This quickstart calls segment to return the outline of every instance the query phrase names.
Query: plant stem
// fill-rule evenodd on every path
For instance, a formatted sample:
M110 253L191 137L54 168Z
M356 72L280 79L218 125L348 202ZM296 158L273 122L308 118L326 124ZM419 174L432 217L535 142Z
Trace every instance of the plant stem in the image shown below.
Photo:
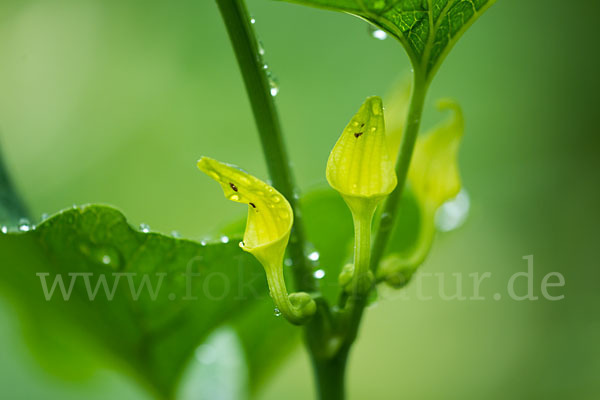
M269 83L263 63L258 51L258 45L249 15L243 0L216 0L234 49L237 60L241 71L253 112L269 174L275 188L283 194L290 203L294 212L294 225L291 234L288 249L293 262L293 273L297 289L308 292L316 291L316 282L312 274L312 269L308 263L305 254L305 237L303 224L298 208L295 185L283 139L282 131L273 97L271 96Z
M314 371L317 384L318 399L323 400L343 400L345 397L345 388L344 379L348 353L348 351L340 351L333 358L318 360L313 360Z
M3 160L2 154L0 151L0 224L17 224L21 218L28 218L29 214L27 208L15 188L9 175L5 164Z
M395 189L388 197L384 205L375 239L372 247L371 258L371 268L375 275L380 262L383 256L396 220L402 195L404 189L413 152L421 121L423 108L429 81L422 76L416 69L414 72L411 98L407 118L406 125L403 135L398 158L396 165L397 185Z
M373 209L359 215L353 215L355 237L354 250L354 273L352 285L352 290L354 294L366 294L371 288L372 283L369 278L370 266L371 238L371 226L374 210L374 206Z

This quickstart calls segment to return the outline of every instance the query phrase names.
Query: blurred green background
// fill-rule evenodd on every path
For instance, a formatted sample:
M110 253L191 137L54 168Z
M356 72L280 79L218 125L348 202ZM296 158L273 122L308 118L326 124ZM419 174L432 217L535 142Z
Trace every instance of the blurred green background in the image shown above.
M433 126L442 116L432 107L436 98L454 96L464 108L467 125L460 158L463 181L472 201L469 219L462 229L439 236L422 271L452 273L492 272L492 278L481 286L485 301L418 301L413 284L404 297L387 293L369 310L351 360L348 383L351 399L375 398L452 399L561 398L596 399L600 396L600 338L598 232L600 199L597 115L598 66L596 20L600 6L590 1L499 0L463 37L444 63L429 92L424 127ZM165 234L175 230L190 238L201 239L224 221L243 215L243 209L224 201L213 184L196 170L195 162L202 154L234 163L262 177L267 177L258 138L238 68L218 12L213 1L3 0L0 4L0 144L15 181L35 216L83 203L106 203L119 207L134 225L144 222ZM304 192L323 184L326 159L340 132L367 95L383 95L409 71L408 60L398 42L371 38L364 22L352 16L264 0L248 0L268 61L281 86L277 102L297 178ZM0 386L6 398L58 398L63 399L148 398L147 394L124 376L105 370L77 382L64 382L38 366L21 335L18 313L2 300L0 310ZM506 282L513 273L527 269L523 256L534 254L535 292L540 295L540 281L547 272L562 272L567 285L550 292L566 295L560 302L492 300L492 293L506 293ZM307 399L314 394L308 357L299 348L260 394L259 399ZM436 288L432 279L423 285L431 292Z

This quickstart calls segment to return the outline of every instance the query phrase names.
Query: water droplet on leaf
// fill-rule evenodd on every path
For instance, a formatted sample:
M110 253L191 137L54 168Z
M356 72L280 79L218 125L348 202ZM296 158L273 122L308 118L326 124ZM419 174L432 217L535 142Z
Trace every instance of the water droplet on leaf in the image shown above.
M371 24L368 24L368 32L370 36L376 39L381 40L385 40L388 36L386 32L382 30Z
M220 241L223 243L228 243L229 241L229 237L224 235L225 236L221 236Z
M320 254L316 251L312 251L308 256L308 258L312 261L318 261L320 257Z
M274 315L277 317L281 316L281 312L276 306L274 309Z
M144 233L148 233L150 230L150 226L148 224L142 223L139 227L140 231Z
M18 226L18 230L22 232L27 232L31 230L32 228L28 219L24 218L21 218L19 221Z

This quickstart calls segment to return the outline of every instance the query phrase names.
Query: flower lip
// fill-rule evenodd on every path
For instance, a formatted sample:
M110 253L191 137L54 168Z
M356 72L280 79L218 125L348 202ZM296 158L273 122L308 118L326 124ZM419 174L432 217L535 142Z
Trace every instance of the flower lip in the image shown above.
M240 169L236 166L220 162L208 157L202 157L198 162L198 168L220 183L225 196L230 200L240 203L248 204L248 219L242 247L245 251L254 253L266 247L271 247L276 243L282 241L285 249L293 223L293 213L289 203L282 194L266 183Z

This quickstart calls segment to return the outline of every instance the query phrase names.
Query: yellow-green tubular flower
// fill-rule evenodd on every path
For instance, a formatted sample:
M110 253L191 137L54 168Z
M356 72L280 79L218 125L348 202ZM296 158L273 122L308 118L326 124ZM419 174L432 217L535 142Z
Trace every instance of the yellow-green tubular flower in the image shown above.
M410 103L412 83L410 78L397 82L386 97L385 119L386 129L386 137L388 144L389 153L392 159L393 164L396 164L402 137L405 127Z
M341 194L353 214L355 233L355 240L354 269L352 283L349 289L362 295L370 289L373 280L369 266L370 256L370 238L372 217L379 202L396 188L397 180L393 163L388 152L388 146L386 138L382 102L379 97L368 97L347 126L331 152L327 163L326 176L330 185Z
M293 213L290 205L283 195L264 182L231 165L226 164L207 157L202 157L198 162L198 168L220 183L227 198L236 202L248 204L248 218L242 246L243 251L251 253L263 266L266 273L270 292L277 308L286 319L295 324L301 324L316 312L316 306L314 301L308 293L301 292L288 295L283 274L283 259L293 223Z
M408 178L419 201L430 212L434 214L438 207L448 200L455 197L460 191L461 183L457 160L459 145L464 132L464 120L461 108L455 101L445 99L438 102L438 109L443 110L449 109L453 112L452 117L447 121L434 129L429 133L418 138L413 156L412 164L409 170Z
M440 110L452 110L452 116L446 121L425 134L418 137L408 175L408 180L414 193L419 206L420 214L420 229L415 247L410 254L392 254L383 261L378 271L377 281L384 280L393 287L402 287L408 282L415 271L424 261L431 247L435 233L434 219L437 209L445 202L455 197L460 192L461 184L457 158L459 146L464 132L464 120L460 106L453 100L442 100L437 104ZM401 132L396 132L389 135L401 136Z
M357 113L343 131L328 159L326 174L329 184L340 193L351 209L353 213L374 209L378 202L393 191L397 183L397 179L386 141L382 102L379 97L374 96L366 99Z

